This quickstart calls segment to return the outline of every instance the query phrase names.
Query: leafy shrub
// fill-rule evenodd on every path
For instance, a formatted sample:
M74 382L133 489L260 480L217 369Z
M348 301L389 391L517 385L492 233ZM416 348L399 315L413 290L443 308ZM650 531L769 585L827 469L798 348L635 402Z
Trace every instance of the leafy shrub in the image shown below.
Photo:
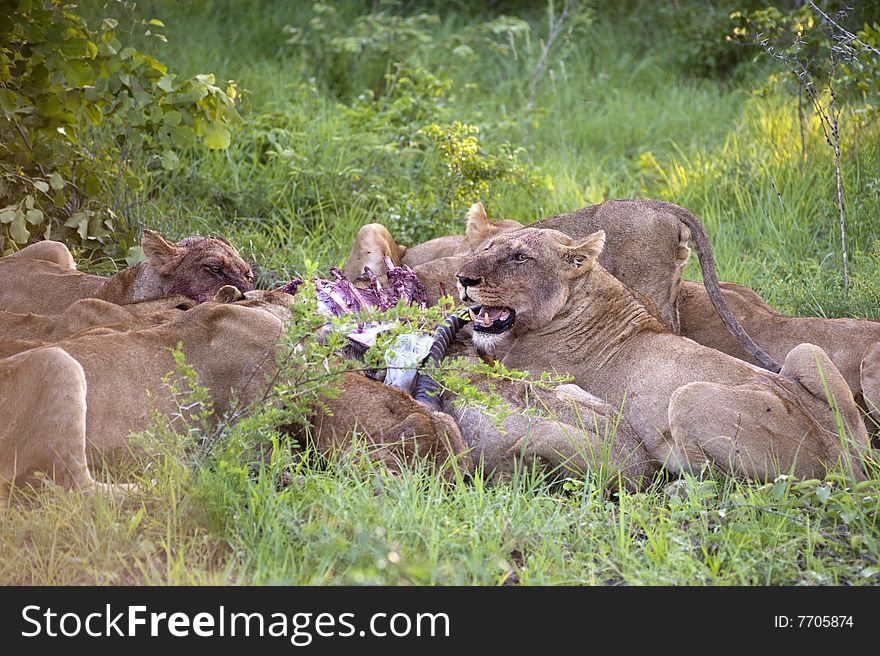
M228 147L230 139L229 125L239 117L234 106L236 91L234 81L221 88L210 74L180 80L153 56L124 45L117 36L118 20L107 18L94 32L70 5L54 0L45 3L19 0L14 12L0 16L0 164L0 221L0 252L7 253L37 237L54 238L100 251L114 244L128 246L133 219L125 205L127 193L143 188L143 178L158 170L174 170L178 165L180 152L200 142L214 150ZM137 19L131 14L132 27L145 27L147 35L161 42L166 38L155 30L164 27L161 21Z
M834 2L825 2L823 10L835 20L843 20L852 31L849 36L837 32L834 41L829 36L828 27L819 14L806 4L787 12L772 6L750 12L738 11L730 15L735 23L731 39L745 45L763 42L780 56L792 61L803 61L807 74L818 79L829 79L830 48L835 48L838 66L834 72L834 84L843 101L862 105L860 113L870 116L880 104L880 23L858 23L861 16L866 6L860 5L858 9L848 9L842 14L836 14Z

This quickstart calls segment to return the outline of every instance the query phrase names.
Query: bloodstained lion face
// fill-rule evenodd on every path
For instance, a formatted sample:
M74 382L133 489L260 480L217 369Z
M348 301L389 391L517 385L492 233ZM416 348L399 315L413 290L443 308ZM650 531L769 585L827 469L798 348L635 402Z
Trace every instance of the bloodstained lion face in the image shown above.
M145 230L142 244L149 261L163 277L166 295L180 294L201 302L211 300L224 285L231 285L243 292L253 291L253 275L250 265L242 259L236 250L229 242L222 238L194 236L186 238L175 244L168 242L157 233Z

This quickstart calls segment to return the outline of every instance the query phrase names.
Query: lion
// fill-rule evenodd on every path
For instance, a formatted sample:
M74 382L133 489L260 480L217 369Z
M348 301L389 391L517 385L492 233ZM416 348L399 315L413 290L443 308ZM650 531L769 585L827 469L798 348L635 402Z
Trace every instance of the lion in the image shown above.
M48 471L56 483L67 489L115 491L129 489L127 485L109 485L95 482L86 465L86 380L82 366L61 348L49 347L23 353L14 357L0 360L0 396L5 400L0 409L0 514L7 508L12 486L27 481L31 473L37 470Z
M848 384L858 404L869 413L869 431L876 431L880 418L880 322L851 318L827 318L787 316L773 309L752 289L733 283L723 281L720 285L726 302L745 329L759 341L773 358L782 359L801 342L806 341L820 346L828 355ZM724 328L715 314L703 287L697 283L683 280L679 300L682 334L699 343L747 361L755 361Z
M293 298L280 292L269 292L265 301L253 295L239 303L210 301L181 312L176 319L148 328L126 331L88 331L1 361L4 368L19 358L48 351L66 353L78 366L86 394L84 428L79 413L68 413L63 402L41 405L30 402L29 390L43 383L25 368L17 372L8 395L4 395L4 425L16 427L4 434L3 471L14 468L20 476L30 473L15 465L18 450L32 448L33 433L20 427L52 425L55 436L44 451L30 458L28 468L82 472L89 461L129 446L129 434L148 428L153 411L172 417L178 409L167 382L187 386L178 371L171 351L179 345L188 363L198 373L199 383L209 390L216 419L239 413L266 395L277 372L275 355L284 324L275 309ZM454 423L446 414L429 412L405 393L355 374L345 374L338 397L326 401L327 412L317 411L311 437L320 452L350 449L346 437L354 430L370 444L369 454L395 470L401 461L417 456L426 457L438 465L453 457L465 471L470 467L467 447ZM239 297L236 289L224 288L217 294L220 301ZM90 485L91 480L80 476L72 481L78 485ZM59 450L57 442L77 442ZM50 371L43 369L42 378L52 377Z
M600 264L632 290L651 302L645 304L649 311L656 311L674 334L680 332L677 302L683 269L690 256L689 240L693 241L703 273L703 279L714 308L730 332L761 365L772 371L779 371L780 365L758 345L738 323L725 304L718 285L713 252L706 231L699 219L686 209L668 202L652 200L609 200L602 203L534 222L529 227L558 230L576 239L581 239L600 229L605 230L607 243L600 257ZM520 229L522 225L515 221L490 221L481 202L469 208L465 237L446 237L426 242L425 247L439 241L439 246L424 249L434 258L410 262L411 267L425 286L431 304L455 288L455 275L464 257L481 249L495 236ZM396 245L388 230L378 224L371 224L360 232L352 253L370 252L381 262L381 254L393 254ZM364 265L363 258L352 263L353 268ZM456 253L448 244L458 244ZM369 266L380 266L373 259ZM411 253L416 247L410 247L405 253Z
M606 238L602 230L578 240L550 228L527 228L493 238L482 252L469 257L457 273L460 298L481 305L471 341L480 353L510 366L537 374L546 371L572 374L575 383L621 411L651 455L673 473L699 472L705 463L723 472L763 481L783 471L805 479L820 476L840 462L859 480L864 480L859 454L868 448L867 433L847 382L824 351L813 344L800 344L787 354L780 373L770 372L674 334L647 311L628 288L598 263ZM843 441L838 432L838 420L848 433Z
M353 281L363 277L365 267L369 267L376 275L381 276L388 272L383 258L389 257L395 266L407 266L413 269L443 258L470 254L480 248L485 241L495 235L522 228L522 224L514 220L489 221L483 203L475 203L467 212L466 235L443 236L409 247L398 245L385 225L373 223L360 227L343 270L345 277Z
M0 258L0 279L4 280L0 292L0 309L17 313L58 314L75 301L85 298L98 298L118 305L180 294L200 302L210 300L223 285L232 285L243 291L253 290L253 272L229 242L221 238L195 236L186 238L175 244L167 241L155 231L145 229L141 243L146 259L107 278L85 274L76 270L72 257L64 245L57 242L38 242L12 255Z
M46 342L55 342L84 331L100 327L106 330L129 330L149 327L171 320L196 304L194 300L181 295L173 296L121 305L95 298L82 299L73 303L58 314L43 315L32 313L22 314L0 311L0 341L23 340Z

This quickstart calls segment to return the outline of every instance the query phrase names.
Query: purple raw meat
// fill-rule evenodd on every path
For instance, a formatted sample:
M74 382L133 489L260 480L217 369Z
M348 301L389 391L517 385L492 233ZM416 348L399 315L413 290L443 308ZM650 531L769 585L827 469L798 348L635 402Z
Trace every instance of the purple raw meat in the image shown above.
M324 310L334 316L339 317L375 308L381 312L393 307L402 299L409 305L415 304L424 309L427 305L427 293L425 287L409 267L395 267L388 256L385 261L388 268L387 276L389 287L383 287L377 276L366 266L364 270L368 280L368 288L358 288L335 267L329 270L335 280L328 280L316 277L314 281L319 303ZM374 322L367 322L358 325L356 329L348 334L349 338L361 344L357 336L366 333L374 340L375 334L391 325ZM302 281L297 279L289 282L282 289L288 293L295 294Z

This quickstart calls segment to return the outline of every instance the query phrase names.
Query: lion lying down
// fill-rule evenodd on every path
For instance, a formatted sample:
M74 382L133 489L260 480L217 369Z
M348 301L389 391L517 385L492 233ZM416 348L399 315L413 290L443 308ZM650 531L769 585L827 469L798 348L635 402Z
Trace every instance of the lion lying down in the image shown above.
M87 491L98 489L108 490L121 489L129 486L108 486L94 481L86 465L86 381L83 369L77 361L60 348L49 347L30 351L0 361L0 396L3 400L0 420L0 513L7 508L12 481L25 481L34 470L50 472L57 483L67 488L81 488Z
M880 406L880 322L850 318L829 319L814 317L795 317L783 315L766 304L760 296L750 289L733 283L722 282L721 286L726 302L744 327L774 358L782 359L803 340L820 346L828 355L848 384L858 403L870 413L869 430L876 430ZM700 284L684 281L679 299L682 334L702 344L747 361L754 361L730 335L721 324L712 310L704 289Z
M76 270L75 262L64 244L50 241L38 242L12 255L0 258L0 279L4 280L0 292L0 310L21 313L31 312L43 315L60 313L75 301L86 298L97 298L119 304L161 298L179 294L200 302L210 300L222 286L231 285L244 292L253 289L251 268L227 240L213 237L189 237L175 244L168 242L157 232L145 229L141 245L147 259L108 278L86 274Z
M86 330L102 329L106 331L132 330L151 327L177 318L182 312L195 306L197 302L184 296L177 295L122 305L94 298L83 299L73 303L58 314L43 315L31 313L23 314L0 311L0 340L31 340L41 342L56 342Z
M673 334L647 312L627 288L597 263L606 236L600 231L579 242L555 230L528 228L494 238L485 250L468 258L457 274L461 297L483 305L474 327L473 342L477 349L509 366L537 373L544 371L570 373L581 387L623 410L623 414L651 454L673 472L697 471L707 462L724 471L764 480L784 471L806 478L820 476L840 462L859 480L865 479L858 454L867 448L867 435L859 410L843 377L821 347L803 343L789 352L778 375ZM848 435L842 444L834 406Z
M209 389L217 417L251 404L266 392L268 377L274 373L276 346L283 329L278 309L292 298L279 293L267 293L268 298L253 298L237 303L206 302L182 313L175 319L149 328L126 331L91 331L1 361L4 402L0 414L0 500L8 498L10 485L36 469L54 471L60 483L72 487L94 484L87 472L86 461L128 446L128 434L148 428L151 409L169 414L176 410L162 377L176 369L171 350L181 343L187 362L198 372L200 383ZM348 436L354 428L373 447L369 453L395 469L401 461L419 454L439 466L454 456L465 470L471 467L464 442L450 416L428 411L403 392L356 374L345 374L340 395L327 403L332 414L317 412L312 437L317 451L328 453L352 446ZM56 377L51 373L54 362L64 363ZM54 381L80 381L56 389ZM36 361L43 369L21 364ZM65 396L58 396L67 386L71 391Z

